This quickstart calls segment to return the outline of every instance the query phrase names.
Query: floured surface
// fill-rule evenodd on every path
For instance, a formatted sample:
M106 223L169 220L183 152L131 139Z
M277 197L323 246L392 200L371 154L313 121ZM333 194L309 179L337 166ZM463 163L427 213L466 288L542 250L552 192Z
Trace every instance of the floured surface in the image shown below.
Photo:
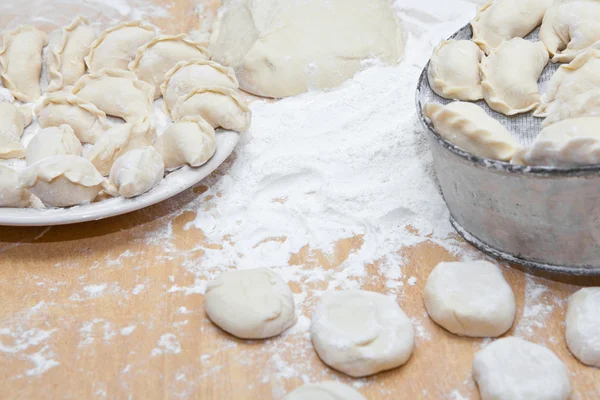
M439 262L482 257L452 233L445 206L437 190L432 163L413 104L417 79L434 45L457 30L474 15L474 4L467 1L407 0L397 7L409 34L406 60L397 68L373 66L340 88L326 93L310 93L275 103L253 102L254 125L227 162L199 186L158 205L128 215L94 223L48 228L0 228L0 349L1 376L4 397L74 398L279 398L304 382L334 379L352 385L370 399L397 398L399 394L428 399L478 399L470 373L473 354L489 341L457 338L433 324L428 318L420 295L430 270ZM415 326L416 352L403 368L355 381L324 367L310 344L309 323L315 303L325 289L359 288L394 295ZM271 267L287 281L295 294L299 322L280 337L261 342L237 340L214 327L205 316L202 303L206 283L223 270L234 268ZM552 283L507 268L502 269L517 298L517 321L510 333L547 346L566 362L572 374L575 399L597 399L600 371L580 365L566 350L563 323L567 298L577 287ZM111 11L123 19L144 12L162 28L173 33L196 27L195 2L170 0L134 8L142 0L111 0L102 6L119 5ZM77 11L73 1L53 2L59 24L70 21ZM29 5L24 15L36 22L35 15L53 15L44 1L39 9ZM0 6L2 18L11 13L4 10L19 2L11 0ZM170 26L162 12L174 15ZM97 5L93 0L76 4Z

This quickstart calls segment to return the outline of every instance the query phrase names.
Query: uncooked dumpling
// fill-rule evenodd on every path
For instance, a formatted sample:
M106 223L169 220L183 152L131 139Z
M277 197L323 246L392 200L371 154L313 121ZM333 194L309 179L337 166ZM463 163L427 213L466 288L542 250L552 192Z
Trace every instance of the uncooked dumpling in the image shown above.
M518 143L510 134L502 124L489 115L479 105L463 102L453 102L444 106L437 103L430 103L424 106L424 115L431 120L435 130L445 139L463 150L482 157L509 162L520 147Z
M563 363L552 351L545 347L516 337L508 337L496 340L474 355L473 376L478 386L482 400L567 400L571 393L571 387L569 379L569 372Z
M539 32L539 38L544 43L554 62L570 62L580 53L595 45L600 49L600 2L596 0L574 0L566 1L557 1L548 9Z
M282 400L367 400L365 397L351 387L335 381L324 381L316 384L306 384L287 394Z
M246 103L235 90L226 88L213 86L193 90L187 95L179 99L173 109L172 116L175 121L180 120L188 116L200 116L215 128L221 127L225 129L241 132L247 131L250 127L252 114Z
M87 159L91 161L101 174L105 176L109 175L111 168L116 160L121 156L131 150L152 145L156 137L155 126L148 118L136 122L116 125L104 133L96 142L90 151L87 155Z
M32 122L32 116L30 108L27 106L17 106L11 103L5 102L0 102L0 136L12 136L18 139L21 138L25 128Z
M216 143L215 132L211 125L200 117L186 117L171 125L163 134L158 137L154 146L164 159L165 167L169 169L180 167L187 164L193 167L198 167L206 163L214 154L216 150Z
M177 101L181 98L189 94L193 89L213 86L217 86L237 90L239 85L234 72L231 68L226 67L211 61L198 59L196 60L179 62L170 70L166 73L161 89L167 111L171 112Z
M108 115L122 118L127 122L134 122L153 114L154 87L149 84L138 79L134 73L117 69L103 69L96 73L85 75L76 82L73 88L73 93L79 97L90 102Z
M567 168L588 165L600 164L600 117L570 119L559 122L543 129L531 145L520 150L515 156L511 163L525 165L562 167Z
M129 64L129 69L138 75L139 78L155 87L155 98L159 98L161 95L160 87L166 79L165 74L179 62L184 62L195 59L210 59L210 52L200 44L188 39L185 34L175 36L160 36L147 43L138 49L135 60Z
M524 37L540 25L546 11L552 4L554 0L491 0L478 9L476 17L471 23L473 34L473 41L487 54L503 42L518 37Z
M36 101L41 95L40 78L42 67L42 49L48 42L48 37L45 33L34 27L30 26L21 26L18 28L4 34L3 46L0 52L0 76L4 87L10 90L15 98L23 102Z
M104 179L93 165L87 159L74 155L59 155L44 159L25 169L22 174L22 181L25 188L29 188L45 205L57 207L66 207L88 203L95 199L103 187Z
M21 158L25 157L25 147L21 144L20 140L11 135L0 135L0 159L6 159Z
M404 36L401 26L388 0L345 0L311 1L267 0L262 1L244 0L229 0L221 7L214 23L210 40L210 48L214 60L234 69L242 87L246 91L261 96L278 98L295 95L306 91L310 88L321 89L336 87L359 71L362 60L376 58L387 64L396 64L404 53Z
M106 119L106 114L91 103L73 95L63 92L55 92L47 96L35 111L38 117L38 122L42 128L53 126L68 125L73 129L75 134L82 143L95 143L97 139L110 127Z
M406 363L412 354L414 343L414 329L410 320L398 305L394 298L379 293L359 290L337 292L329 292L324 295L314 311L311 324L311 338L316 351L325 364L352 377L361 377L398 367Z
M23 187L20 181L19 174L13 169L0 164L0 207L11 207L18 208L27 207L30 203L31 193Z
M483 53L475 43L469 40L448 40L443 42L435 48L428 69L428 78L430 86L435 93L444 98L468 101L475 101L483 98L479 66Z
M80 142L75 135L72 128L67 125L62 125L58 127L50 127L43 129L34 136L29 143L26 150L26 161L28 166L33 164L45 158L62 154L81 155L82 147Z
M129 63L135 58L137 49L146 43L152 40L156 35L155 29L151 26L140 21L123 22L115 27L105 30L92 44L89 54L85 58L86 65L92 74L104 68L112 68L116 69L127 70Z
M147 192L159 183L163 178L165 169L163 160L161 156L153 147L150 146L129 151L117 159L110 170L109 181L116 189L119 195L128 198L134 197Z
M490 52L489 56L484 57L481 63L481 72L483 92L486 103L494 110L508 116L531 111L540 105L540 96L537 82L549 60L548 53L541 42L532 42L517 37L501 44Z
M596 287L582 288L570 297L566 318L566 338L568 347L575 357L585 364L591 366L600 367L600 288Z
M50 42L48 46L46 60L46 67L49 80L48 91L55 91L74 84L86 71L86 66L83 58L89 53L91 44L96 37L94 29L89 25L89 21L83 17L79 16L68 26L52 34L50 38Z

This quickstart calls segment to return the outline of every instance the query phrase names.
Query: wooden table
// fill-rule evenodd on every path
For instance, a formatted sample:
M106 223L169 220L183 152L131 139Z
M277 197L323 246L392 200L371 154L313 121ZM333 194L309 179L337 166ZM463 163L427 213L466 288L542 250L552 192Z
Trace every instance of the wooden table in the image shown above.
M240 341L226 334L210 324L203 310L202 282L215 271L204 271L196 277L181 265L202 260L206 248L220 248L221 243L208 243L202 231L185 225L194 219L199 203L210 207L211 199L205 193L208 187L200 185L166 202L135 213L98 222L51 228L0 228L0 376L2 399L33 398L39 399L138 398L264 399L279 398L305 381L337 379L356 386L370 399L479 399L471 375L472 357L484 341L456 337L433 324L426 316L421 294L427 276L437 262L453 260L453 256L431 241L412 248L397 249L410 261L403 271L405 277L416 277L416 285L406 284L397 299L404 310L415 319L418 329L416 349L409 363L401 368L361 380L350 379L324 366L317 357L304 330L267 341ZM518 302L517 330L526 338L547 345L565 361L571 373L575 393L572 399L600 399L600 370L583 366L566 349L564 337L564 316L567 297L578 287L529 276L515 269L505 269L505 275L514 289ZM290 258L290 268L336 270L362 242L360 237L340 241L331 255L316 249L305 248ZM192 0L165 0L176 19L163 18L152 21L171 32L186 31L197 24ZM301 313L309 318L315 299L311 298L312 289L326 287L326 281L290 285L294 292L308 294ZM376 265L366 266L372 275L361 283L362 289L384 291L385 280L380 277ZM536 297L525 299L525 285L538 288ZM227 162L214 176L225 174L228 168ZM523 315L524 309L539 316Z

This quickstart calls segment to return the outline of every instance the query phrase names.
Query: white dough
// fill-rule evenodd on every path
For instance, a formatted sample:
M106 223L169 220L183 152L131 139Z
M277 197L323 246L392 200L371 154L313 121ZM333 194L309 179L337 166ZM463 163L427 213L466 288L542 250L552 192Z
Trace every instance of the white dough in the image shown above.
M277 274L266 268L255 268L257 269L225 271L207 285L204 301L206 313L214 324L233 335L243 339L263 339L278 335L293 325L296 321L295 306L293 295L288 285Z
M147 192L159 183L163 178L165 169L163 160L161 156L152 146L131 150L120 157L115 161L110 171L109 180L112 185L114 185L119 195L128 198L134 197Z
M282 400L367 400L365 397L351 387L335 381L324 381L316 384L306 384L287 394Z
M510 161L520 146L502 124L485 112L483 108L475 104L463 102L453 102L444 106L437 103L429 103L424 106L424 115L431 120L435 129L442 137L463 150L479 156L502 161Z
M21 143L19 139L11 135L0 135L0 159L6 159L21 158L25 157L25 147Z
M325 293L314 311L311 324L311 338L316 351L325 364L352 377L361 377L398 367L406 363L411 356L414 346L414 329L410 320L398 305L394 298L379 293L359 290Z
M495 265L486 261L472 261L470 262L442 262L433 269L429 276L423 293L425 305L429 316L440 326L457 335L475 337L498 337L510 329L514 321L516 308L514 295L512 290L504 278L500 269Z
M193 167L198 167L206 163L214 154L216 150L216 141L215 132L211 125L200 117L186 117L170 126L163 134L158 137L154 146L164 159L165 167L169 169L177 168L187 164Z
M564 120L543 129L532 144L522 149L516 154L511 163L524 165L561 167L565 168L589 165L600 164L600 117L593 118L581 118Z
M600 288L597 287L593 288L585 288L581 289L570 298L566 319L566 338L568 347L575 357L583 363L591 366L600 367Z
M335 87L359 71L363 59L377 58L387 64L396 64L404 53L404 37L401 25L387 0L344 0L310 1L268 0L259 1L247 0L228 0L222 6L214 23L210 41L210 49L215 61L234 68L243 90L264 97L281 97L292 96L306 91L310 88L322 89Z
M468 101L475 101L483 98L479 66L483 53L475 43L469 40L445 40L435 48L428 69L428 78L430 86L435 93L444 98Z
M26 106L17 106L11 103L5 102L0 102L0 136L11 136L20 139L25 129L32 121L31 110Z
M530 111L538 107L540 103L540 96L538 88L538 80L549 60L548 53L541 42L533 42L520 38L514 38L501 44L490 52L489 56L483 58L481 65L482 88L485 100L491 109L509 116Z
M62 126L44 128L31 139L26 150L26 159L27 167L45 158L63 154L68 154L80 156L82 152L82 145L75 135L73 129L67 125L60 125Z
M0 164L0 207L13 207L18 208L27 207L30 203L31 193L23 187L20 181L19 174L13 169Z
M571 387L569 379L569 372L563 363L552 351L545 347L516 337L509 337L496 340L474 355L473 376L479 388L482 400L567 400L571 393Z

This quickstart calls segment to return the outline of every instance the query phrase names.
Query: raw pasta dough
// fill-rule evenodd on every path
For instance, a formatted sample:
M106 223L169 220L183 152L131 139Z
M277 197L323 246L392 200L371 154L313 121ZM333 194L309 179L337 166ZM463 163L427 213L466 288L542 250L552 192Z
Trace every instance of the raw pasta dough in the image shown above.
M287 394L282 400L367 400L365 397L351 387L334 381L324 381L316 384L306 384Z
M554 0L490 0L489 2L478 9L476 17L471 23L473 34L473 40L487 55L493 49L500 45L504 41L517 37L524 37L540 25L546 11L552 4Z
M19 100L24 102L35 101L42 95L40 84L40 78L42 67L42 49L48 42L48 36L43 32L32 26L21 26L15 30L5 33L3 47L0 51L0 77L5 88L9 89L14 97Z
M387 64L396 64L404 53L404 37L401 25L387 0L345 0L311 1L267 0L262 1L242 0L228 0L221 8L215 21L210 39L210 49L215 61L234 68L243 90L264 97L279 97L292 96L306 91L310 88L322 89L335 87L352 76L360 69L362 59L377 58Z
M483 53L475 43L469 40L448 40L443 42L435 48L428 69L428 78L430 86L435 93L444 98L468 101L475 101L483 98L479 66Z
M138 79L134 73L117 69L103 69L96 73L85 75L76 82L73 89L73 94L94 104L97 108L109 115L122 118L127 122L135 122L145 117L153 114L154 87L149 84Z
M161 156L152 146L143 148L135 149L126 153L117 159L110 170L109 181L114 186L117 193L122 196L128 198L134 197L147 192L159 183L163 178L165 166Z
M163 134L158 137L154 146L161 155L164 160L166 168L171 169L180 167L187 164L193 167L198 167L206 163L214 154L216 150L216 141L215 132L211 125L200 117L186 117L171 125Z
M155 99L161 97L160 87L166 79L165 74L178 63L196 59L209 59L210 55L209 51L201 45L187 38L185 34L174 36L160 36L147 43L138 49L135 60L129 64L129 69L136 74L142 80L155 86Z
M19 174L13 169L0 164L0 207L13 207L18 208L27 207L30 203L31 193L21 185Z
M243 339L263 339L278 335L293 325L296 320L295 305L292 293L289 287L277 274L266 268L256 268L258 269L228 271L221 274L207 285L204 302L206 312L213 323L233 335Z
M316 351L325 364L352 377L361 377L398 367L406 363L412 354L414 343L414 330L411 322L393 298L379 293L359 290L337 292L329 292L324 295L314 311L311 324L311 338Z
M104 68L110 68L127 70L129 63L135 58L137 49L146 43L152 40L156 35L155 29L151 26L140 21L123 22L115 27L106 30L93 42L89 53L85 58L86 65L91 73L95 73Z
M186 96L179 99L173 109L172 116L175 122L189 116L200 116L215 128L221 127L225 129L241 132L247 131L250 127L252 114L248 106L235 90L226 88L213 86L193 90Z
M82 151L82 147L80 142L75 135L72 128L67 125L62 125L58 127L50 127L43 129L32 138L27 147L26 152L26 161L28 166L33 164L45 158L62 154L81 155Z
M474 355L473 376L479 388L482 400L567 400L571 393L568 370L559 358L549 348L514 337L509 337L496 340Z
M445 139L463 150L482 157L509 162L520 147L518 143L510 134L502 124L490 116L479 106L471 103L461 102L455 102L445 105L430 103L424 106L424 115L431 120L435 130Z
M573 354L577 358L583 363L591 366L600 367L600 288L596 287L594 288L584 288L573 294L569 301L566 319L566 338L569 349Z
M25 156L25 147L21 144L20 139L26 126L30 124L32 120L31 111L27 106L18 107L11 103L4 102L0 102L0 159L21 158Z
M531 145L520 150L515 156L511 163L524 165L561 167L565 168L596 164L600 164L600 117L593 118L582 118L565 120L544 128Z
M494 110L508 116L531 111L540 105L540 96L537 82L549 60L548 53L541 42L532 42L519 38L515 38L501 44L481 61L481 71L483 92L486 103Z
M435 267L429 276L423 293L425 305L429 316L438 324L452 333L463 336L478 337L497 337L509 330L513 323L516 309L514 294L497 266L485 261L473 261L469 262L442 262Z
M564 0L556 2L548 9L539 32L539 38L544 43L554 62L570 62L580 53L595 45L600 49L600 2L596 0Z
M89 21L83 17L79 16L68 26L54 33L50 37L50 42L48 46L46 60L46 67L49 81L48 92L60 90L65 86L73 85L86 71L86 66L83 58L89 53L91 44L94 40L96 35L94 29L89 25Z

